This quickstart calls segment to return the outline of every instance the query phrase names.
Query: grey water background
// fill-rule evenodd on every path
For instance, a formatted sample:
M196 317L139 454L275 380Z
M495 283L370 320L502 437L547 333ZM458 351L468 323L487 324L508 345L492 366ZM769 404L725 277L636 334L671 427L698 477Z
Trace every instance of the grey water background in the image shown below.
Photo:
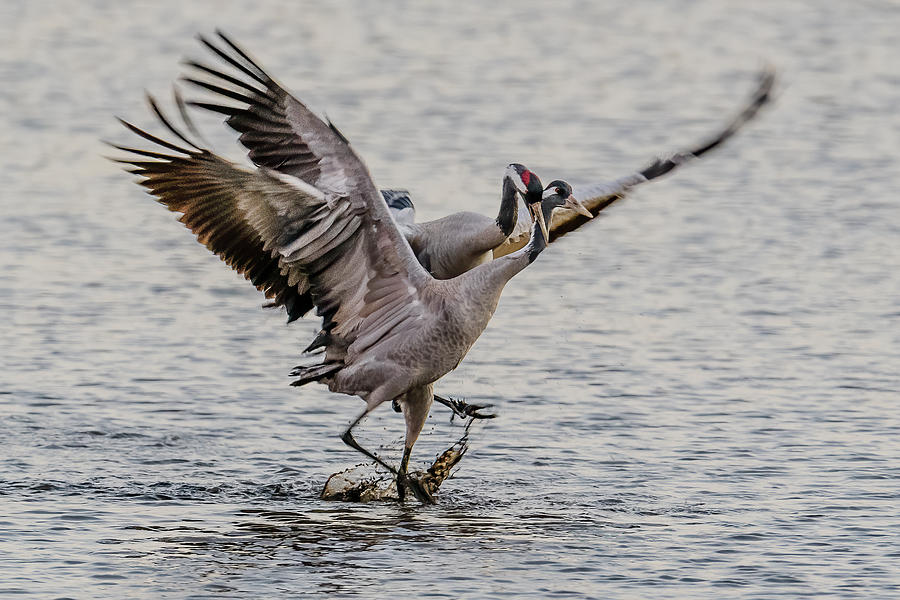
M899 597L900 544L900 206L896 195L900 181L900 6L889 2L735 1L426 3L382 2L220 4L211 2L5 2L0 5L0 419L0 598L642 598ZM504 165L521 161L545 178L585 183L616 177L712 132L742 103L765 60L782 73L777 103L721 151L635 193L599 220L555 245L507 287L494 321L461 365L437 384L441 393L494 404L500 418L472 429L472 448L434 506L324 503L316 495L329 474L360 462L337 436L362 403L316 387L290 388L287 374L318 325L312 320L285 327L282 314L260 309L262 296L201 247L181 225L102 155L115 153L98 140L132 141L112 115L152 126L141 90L167 97L183 56L205 57L192 35L219 27L229 32L292 90L342 127L382 187L409 187L423 219L465 209L494 214ZM385 407L361 429L361 439L399 459L402 419ZM414 456L420 467L457 438L461 429L437 406ZM217 151L241 159L232 135L212 116L200 121Z

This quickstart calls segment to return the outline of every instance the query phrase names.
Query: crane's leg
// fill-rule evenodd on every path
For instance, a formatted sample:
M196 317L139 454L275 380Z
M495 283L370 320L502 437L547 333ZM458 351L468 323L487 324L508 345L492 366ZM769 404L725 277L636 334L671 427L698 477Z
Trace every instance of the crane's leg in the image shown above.
M448 399L435 394L434 399L452 410L454 415L464 419L470 417L476 419L491 419L497 416L495 413L483 414L477 411L492 407L491 404L482 405L476 404L469 404L459 399Z
M435 500L428 491L424 489L418 481L408 476L407 468L412 445L405 447L404 454L399 471L382 460L373 453L362 447L355 439L352 434L352 429L357 425L367 416L372 409L368 407L356 417L341 437L343 442L382 466L396 476L398 497L401 501L405 499L406 486L411 489L415 497L424 504L434 504Z
M361 446L355 439L352 434L352 430L361 420L367 416L371 410L368 406L350 425L342 435L341 438L344 443L358 451L390 471L392 473L396 475L398 470L389 465L372 453Z
M433 400L432 385L410 388L399 400L406 423L406 433L403 457L397 475L397 489L400 500L404 500L407 486L411 490L418 500L424 504L435 504L434 498L422 485L417 479L407 475L409 461L412 449L426 421Z
M402 502L405 498L406 487L409 487L416 499L425 504L437 504L431 493L423 487L419 480L413 477L409 477L407 473L409 460L411 454L412 446L405 446L404 452L400 467L397 474L397 485L398 497Z

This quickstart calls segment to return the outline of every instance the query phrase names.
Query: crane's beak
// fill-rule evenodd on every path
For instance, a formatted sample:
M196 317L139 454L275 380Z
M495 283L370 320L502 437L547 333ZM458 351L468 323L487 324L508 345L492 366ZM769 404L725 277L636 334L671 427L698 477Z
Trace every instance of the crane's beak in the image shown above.
M593 218L594 215L578 200L574 196L570 195L567 199L563 207L573 210L578 213L589 218Z
M541 201L539 201L528 205L529 212L531 213L532 221L537 221L544 236L546 243L549 243L549 234L547 225L544 218L541 206Z

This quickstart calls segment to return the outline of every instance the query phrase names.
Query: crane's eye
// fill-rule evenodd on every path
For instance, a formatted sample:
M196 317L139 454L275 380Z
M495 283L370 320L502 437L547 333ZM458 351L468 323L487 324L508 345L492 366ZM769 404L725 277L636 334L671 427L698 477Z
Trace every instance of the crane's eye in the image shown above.
M565 191L560 187L556 187L556 193L562 196L566 195L565 194Z

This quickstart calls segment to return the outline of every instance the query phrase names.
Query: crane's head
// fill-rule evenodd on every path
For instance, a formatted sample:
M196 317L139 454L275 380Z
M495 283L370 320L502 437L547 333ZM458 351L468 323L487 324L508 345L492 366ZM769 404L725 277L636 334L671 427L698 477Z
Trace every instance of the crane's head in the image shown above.
M539 202L543 189L542 184L538 176L523 165L517 163L509 164L506 170L505 177L510 179L527 204L530 203Z
M415 220L415 209L407 190L381 190L381 194L388 205L396 222L400 225L404 225L408 226L413 224Z
M589 218L593 218L591 212L579 201L574 197L572 188L567 182L560 180L554 180L543 190L542 197L542 206L549 206L551 213L554 208L564 208L573 210L580 214Z
M513 184L524 200L530 215L533 222L537 220L546 239L550 239L547 228L540 206L542 201L543 191L543 186L538 176L521 164L513 163L508 166L505 175Z

